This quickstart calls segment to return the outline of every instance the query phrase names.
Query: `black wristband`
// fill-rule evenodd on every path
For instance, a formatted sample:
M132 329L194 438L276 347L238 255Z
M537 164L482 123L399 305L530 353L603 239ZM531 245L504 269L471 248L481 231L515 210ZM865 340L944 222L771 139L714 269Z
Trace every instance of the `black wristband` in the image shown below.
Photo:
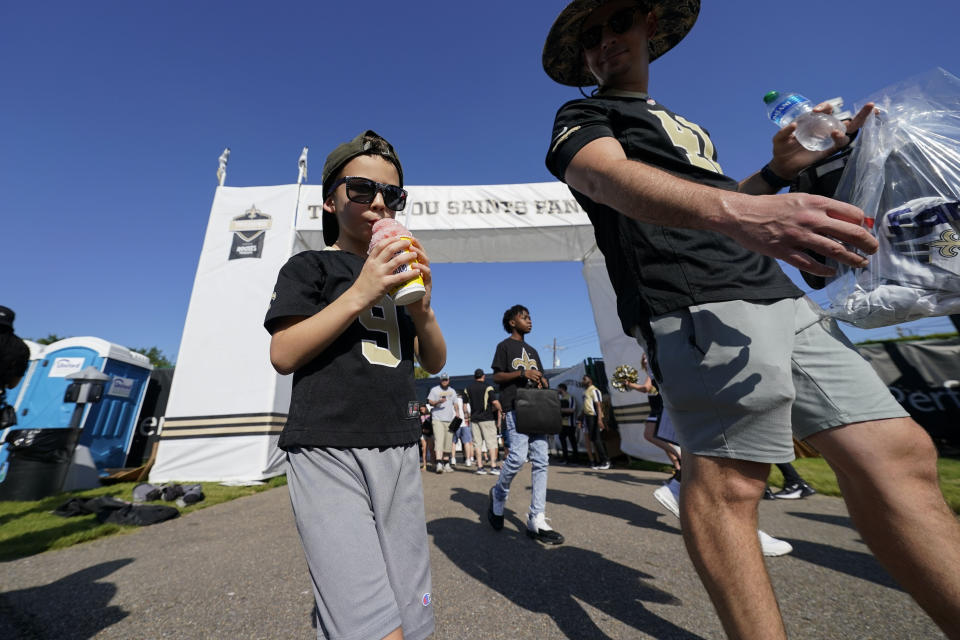
M771 170L768 162L760 171L760 176L767 184L776 189L779 190L790 185L792 181L782 178Z

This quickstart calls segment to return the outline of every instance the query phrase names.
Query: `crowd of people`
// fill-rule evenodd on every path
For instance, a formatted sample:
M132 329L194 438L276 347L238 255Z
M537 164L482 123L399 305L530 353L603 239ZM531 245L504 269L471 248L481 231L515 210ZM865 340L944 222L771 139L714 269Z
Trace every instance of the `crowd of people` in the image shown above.
M605 258L623 331L641 345L663 405L660 421L650 428L677 471L657 499L675 508L688 553L729 638L786 638L786 632L764 560L766 536L756 525L771 466L791 463L796 440L816 449L834 469L853 521L878 559L950 638L960 637L960 527L938 488L934 444L839 331L783 272L776 258L819 277L835 273L816 256L861 269L879 246L857 207L816 194L777 194L806 168L845 148L873 111L870 103L831 134L832 148L810 152L797 141L795 122L774 135L771 160L740 182L723 174L707 130L661 104L649 91L651 63L687 36L699 14L699 0L572 0L554 21L543 48L543 68L549 77L584 94L558 109L546 155L546 167L569 188L592 222L598 248ZM469 467L497 475L488 495L486 518L494 531L501 531L512 481L529 461L532 487L525 534L544 545L565 542L546 517L549 439L518 413L517 399L549 388L538 353L525 339L533 327L529 310L517 304L502 315L506 338L493 349L491 385L481 369L466 394L453 390L444 375L421 409L413 385L414 358L432 375L446 365L446 344L430 302L433 295L430 258L420 242L410 237L386 238L371 246L372 225L406 207L403 170L393 145L369 129L332 150L323 167L323 234L327 249L294 255L280 271L264 324L271 335L270 359L278 372L294 374L290 412L278 445L287 452L289 493L314 587L319 638L426 638L434 631L429 555L420 476L432 449L435 473L452 471L459 442ZM583 377L583 402L571 403L569 389L559 389L561 457L575 460L578 423L596 470L608 469L604 400L589 376ZM425 297L402 306L389 295L413 275L423 278ZM806 484L796 475L785 498L803 498Z
M421 432L420 445L422 470L432 470L439 474L459 468L481 475L499 475L499 469L509 450L509 436L504 429L504 412L499 400L499 392L495 386L486 382L486 373L479 368L474 371L474 381L460 390L452 388L448 374L441 374L439 384L432 388L427 399L420 404ZM602 393L587 375L574 391L581 396L580 402L571 394L567 384L558 384L557 391L561 406L561 417L557 434L548 434L546 438L551 464L589 467L593 470L610 470L612 462L608 454L605 434L609 432L609 418L603 419L611 407L609 397ZM432 403L443 397L454 397L452 415L461 419L452 423L447 412Z

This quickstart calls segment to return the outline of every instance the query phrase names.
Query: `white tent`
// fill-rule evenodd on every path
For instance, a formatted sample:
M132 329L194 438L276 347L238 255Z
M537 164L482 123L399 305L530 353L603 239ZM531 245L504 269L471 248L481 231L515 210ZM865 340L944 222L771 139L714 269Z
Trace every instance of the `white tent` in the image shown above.
M155 465L150 474L150 482L256 480L283 473L282 452L275 447L284 423L290 399L291 376L278 376L268 361L269 336L260 325L279 269L295 252L322 247L321 186L295 184L269 187L218 187L214 198L188 310ZM639 367L640 351L635 342L623 335L617 322L612 290L588 218L562 182L481 186L411 186L405 223L430 253L432 262L582 261L605 360L612 366L625 363ZM643 393L614 394L624 451L639 457L661 458L642 439Z

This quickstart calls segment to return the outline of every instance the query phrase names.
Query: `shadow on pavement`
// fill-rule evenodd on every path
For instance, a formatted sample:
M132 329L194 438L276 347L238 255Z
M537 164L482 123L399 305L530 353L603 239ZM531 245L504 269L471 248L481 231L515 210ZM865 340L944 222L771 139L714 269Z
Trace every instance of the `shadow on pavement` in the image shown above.
M788 512L789 515L814 521L849 528L855 530L851 520L848 516L842 516L818 513L792 512Z
M841 549L836 547L807 541L786 538L794 548L792 556L819 566L830 569L895 590L903 590L879 563L872 554Z
M58 638L68 640L78 640L90 638L128 616L128 612L109 604L117 592L115 585L98 581L132 562L132 558L103 563L80 571L47 585L0 594L0 638L36 639L43 638Z
M524 609L550 616L566 638L609 638L593 621L581 602L624 624L657 638L683 640L694 640L703 638L660 617L643 606L644 602L682 606L682 602L670 593L650 584L652 576L609 560L599 553L568 544L546 547L528 538L523 531L526 525L515 516L509 518L510 523L501 532L494 531L485 520L486 494L460 490L454 498L478 513L476 522L459 518L443 518L428 522L427 529L435 544L459 569ZM464 540L472 541L468 548L464 544Z
M622 519L630 525L673 533L679 533L679 521L665 511L656 511L648 509L630 501L583 493L578 493L552 489L548 489L547 496L547 504L560 504L582 510L588 513L605 515ZM664 523L672 521L676 526Z

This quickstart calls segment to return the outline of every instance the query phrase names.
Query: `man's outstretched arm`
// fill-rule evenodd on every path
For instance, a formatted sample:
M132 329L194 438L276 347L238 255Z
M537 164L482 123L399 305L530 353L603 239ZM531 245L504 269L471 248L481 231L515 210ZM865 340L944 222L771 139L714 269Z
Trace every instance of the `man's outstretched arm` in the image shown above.
M804 271L823 276L833 275L835 271L803 253L807 249L853 267L865 267L868 260L840 243L845 243L867 254L875 253L877 246L875 238L860 226L864 213L854 206L827 198L807 194L753 195L709 187L679 178L646 164L628 159L620 143L613 137L602 137L587 143L571 160L564 177L567 184L596 202L612 208L627 216L640 221L664 226L710 230L724 234L750 250L782 260Z

